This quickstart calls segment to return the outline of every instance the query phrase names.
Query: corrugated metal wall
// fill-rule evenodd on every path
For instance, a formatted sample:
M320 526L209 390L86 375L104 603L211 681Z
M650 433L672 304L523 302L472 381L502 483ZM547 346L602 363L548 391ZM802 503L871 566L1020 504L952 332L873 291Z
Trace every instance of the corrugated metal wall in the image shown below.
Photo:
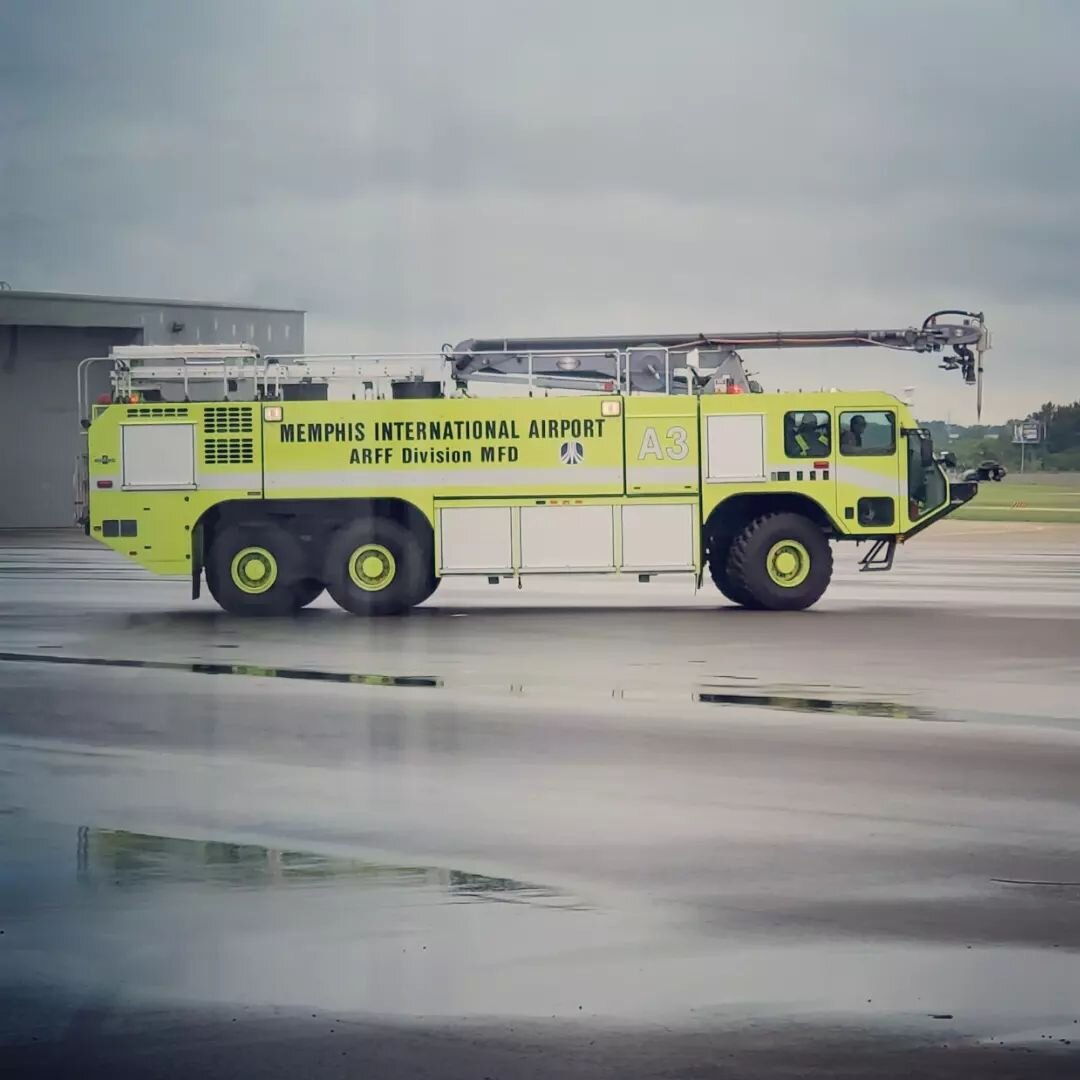
M84 357L106 355L112 345L138 343L229 343L245 340L268 352L303 352L304 315L299 312L106 303L73 299L69 302L50 300L62 325L20 325L19 318L45 318L49 312L36 297L23 301L18 294L0 294L0 494L0 528L47 528L73 525L72 477L80 442L77 409L76 366ZM107 388L107 372L102 364L94 394ZM71 325L82 317L89 325ZM107 325L111 316L122 325Z
M0 326L0 484L0 528L65 526L73 524L72 479L76 455L80 446L75 373L77 363L84 357L106 353L112 344L137 342L139 332L127 329Z

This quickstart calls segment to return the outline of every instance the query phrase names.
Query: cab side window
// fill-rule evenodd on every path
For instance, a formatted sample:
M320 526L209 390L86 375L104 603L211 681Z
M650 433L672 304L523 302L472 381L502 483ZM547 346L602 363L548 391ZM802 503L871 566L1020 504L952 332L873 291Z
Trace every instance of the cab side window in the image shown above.
M786 457L800 459L829 457L831 450L830 415L826 412L788 412L784 418L784 443Z
M896 420L893 411L870 411L842 412L840 416L840 453L845 456L890 456L896 451Z

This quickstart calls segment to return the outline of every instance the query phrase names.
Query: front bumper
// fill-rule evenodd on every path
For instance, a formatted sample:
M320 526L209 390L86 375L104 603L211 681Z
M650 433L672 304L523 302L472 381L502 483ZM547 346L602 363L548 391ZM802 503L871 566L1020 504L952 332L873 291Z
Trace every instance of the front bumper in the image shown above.
M931 525L940 521L953 512L972 500L978 492L978 481L953 481L949 483L949 502L942 509L923 520L904 533L902 540L905 542Z
M978 492L979 482L972 480L951 482L949 486L950 501L949 512L965 504L973 499Z

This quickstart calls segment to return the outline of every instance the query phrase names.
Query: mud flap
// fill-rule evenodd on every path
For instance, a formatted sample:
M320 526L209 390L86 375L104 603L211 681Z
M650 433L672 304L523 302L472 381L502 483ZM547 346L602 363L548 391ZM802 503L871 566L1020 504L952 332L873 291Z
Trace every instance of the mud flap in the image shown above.
M201 594L201 589L203 566L203 533L202 526L198 525L193 531L192 536L191 567L191 574L192 600L198 600Z

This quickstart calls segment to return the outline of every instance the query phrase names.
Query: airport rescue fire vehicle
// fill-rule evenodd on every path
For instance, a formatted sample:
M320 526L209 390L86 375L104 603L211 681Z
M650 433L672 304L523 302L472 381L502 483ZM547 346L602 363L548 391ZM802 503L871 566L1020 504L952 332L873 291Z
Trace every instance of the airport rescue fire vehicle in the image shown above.
M363 616L401 613L429 598L445 576L475 575L495 583L546 574L693 575L699 588L706 571L725 598L749 608L788 610L809 608L830 583L833 541L869 542L862 570L889 570L896 547L971 499L978 485L951 479L905 403L885 392L765 393L748 375L739 353L749 349L871 347L940 354L944 366L981 385L982 355L990 340L981 314L944 310L907 329L469 340L429 356L266 356L247 346L125 346L80 365L79 396L86 446L77 475L77 515L89 535L156 574L189 576L196 597L202 582L229 613L282 615L301 609L326 590L342 608ZM108 391L95 398L90 387L101 364L111 365Z

